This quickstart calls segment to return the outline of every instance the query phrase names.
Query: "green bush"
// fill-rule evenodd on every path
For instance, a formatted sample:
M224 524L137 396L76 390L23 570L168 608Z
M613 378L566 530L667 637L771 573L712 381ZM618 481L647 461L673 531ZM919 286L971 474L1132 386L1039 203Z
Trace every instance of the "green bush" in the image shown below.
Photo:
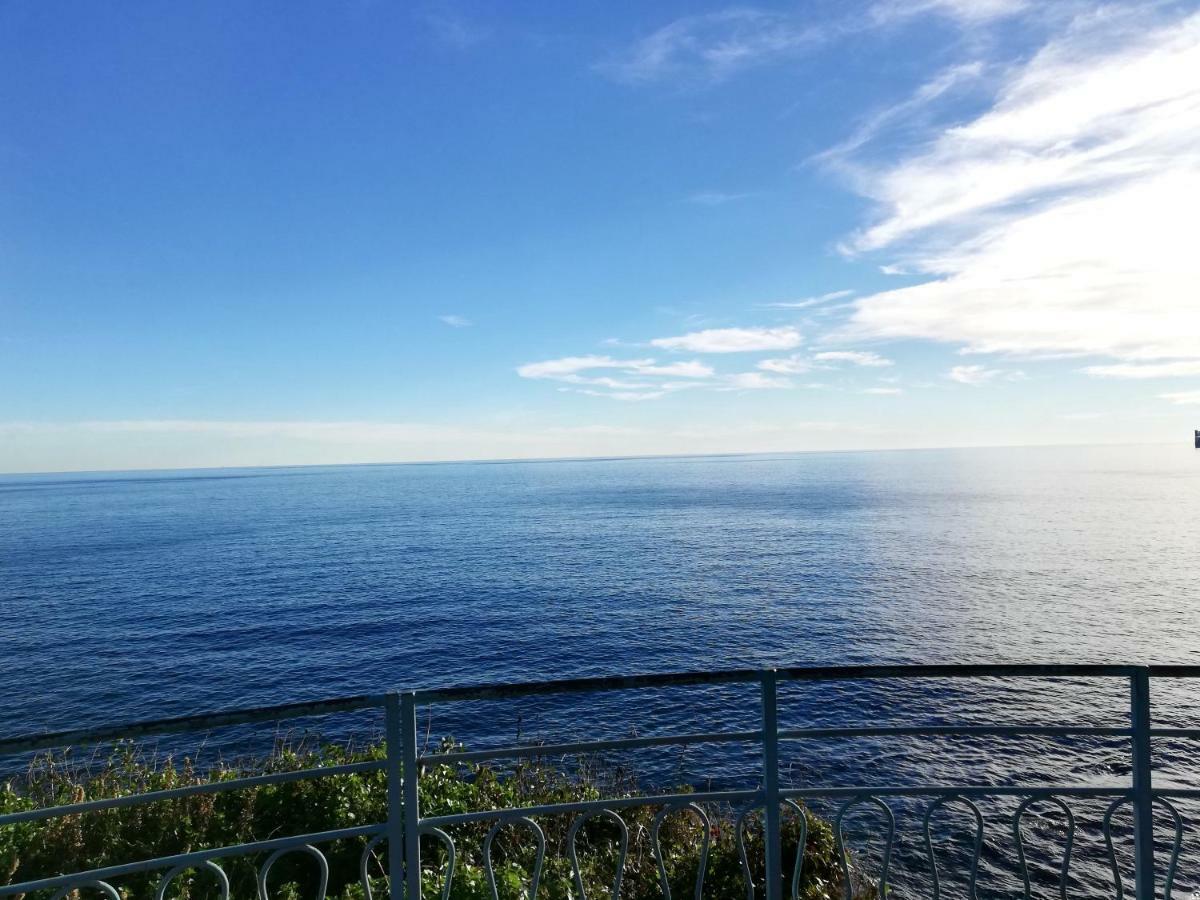
M386 775L382 771L314 778L197 795L0 827L0 876L8 883L241 843L379 823L386 819ZM69 752L39 757L25 774L0 786L0 813L234 779L253 771L267 773L384 759L384 748L305 747L281 743L270 756L249 766L218 765L201 770L188 759L154 758L125 743L115 747L107 757L81 765ZM615 773L582 766L571 773L536 761L502 772L486 766L440 764L423 768L420 785L423 816L637 796L636 785ZM657 807L633 807L618 811L628 828L628 851L622 874L622 897L634 900L663 896L651 836ZM704 834L699 820L683 811L668 815L660 832L663 861L674 898L692 898ZM704 897L739 898L747 896L732 810L710 811L710 847L705 873ZM586 898L610 897L618 856L617 825L599 816L582 826L576 844ZM801 888L804 900L842 897L842 876L831 825L807 812L808 827ZM492 852L498 892L506 900L525 897L536 848L531 831L513 823L497 833ZM491 822L466 823L448 830L458 851L451 892L452 900L484 900L491 897L482 854ZM539 898L580 900L568 854L567 837L573 815L537 816L547 840ZM359 867L366 838L321 845L329 866L328 896L348 900L366 900ZM283 900L303 900L315 894L318 868L310 853L293 852L281 857L270 873L269 894ZM422 838L422 875L426 897L441 897L447 852L435 837ZM253 897L257 870L265 854L218 859L229 879L234 897ZM172 883L168 896L199 900L218 896L215 876L202 870L189 870ZM162 872L127 875L112 881L126 900L152 900ZM785 896L789 894L801 822L787 810L783 828ZM373 900L387 897L386 841L374 847L367 863ZM759 897L763 896L762 829L757 817L749 817L745 831Z

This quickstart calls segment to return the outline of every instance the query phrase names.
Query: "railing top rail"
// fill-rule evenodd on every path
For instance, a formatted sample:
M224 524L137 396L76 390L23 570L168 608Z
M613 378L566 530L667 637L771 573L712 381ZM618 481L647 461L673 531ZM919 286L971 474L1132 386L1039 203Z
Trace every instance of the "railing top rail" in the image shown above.
M386 694L369 694L315 701L231 710L88 729L70 730L0 739L0 756L78 744L95 743L150 735L199 730L381 707ZM1053 664L948 664L803 667L784 667L775 670L778 681L817 681L928 678L1081 678L1128 677L1144 669L1151 677L1200 678L1200 666L1176 665L1135 666L1129 665ZM761 679L764 669L733 669L729 670L576 678L545 681L453 686L412 691L416 703L498 699L557 694L683 686L750 683Z
M889 665L802 667L782 667L775 669L777 679L783 681L863 680L883 679L926 678L1034 677L1129 677L1140 667L1132 665L1055 664L944 664L940 665ZM688 672L625 676L604 676L546 681L455 686L414 691L418 702L506 698L547 694L706 684L732 684L758 681L762 677L763 669L737 669L711 672ZM1178 677L1200 677L1200 666L1150 667L1150 674Z

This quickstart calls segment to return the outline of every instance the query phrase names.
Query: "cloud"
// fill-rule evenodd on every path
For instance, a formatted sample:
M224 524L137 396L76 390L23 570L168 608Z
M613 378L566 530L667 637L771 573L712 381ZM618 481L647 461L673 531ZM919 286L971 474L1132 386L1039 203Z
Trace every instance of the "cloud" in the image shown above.
M580 389L574 392L586 395L629 402L637 402L658 399L666 395L666 391L632 391L628 390L608 391L599 391L588 389Z
M867 117L848 138L813 157L813 161L834 166L846 175L857 178L858 168L853 165L851 155L894 126L910 128L915 124L925 124L922 114L931 104L967 84L977 84L986 69L980 60L949 66L920 86L905 100L885 108Z
M1200 65L1200 13L1155 26L1152 9L1107 9L1082 17L1004 80L987 111L971 120L942 129L919 150L894 162L861 166L855 187L876 203L877 219L845 243L849 255L890 251L901 268L931 280L857 300L843 337L920 338L963 344L968 351L1030 356L1099 355L1125 362L1200 360L1200 303L1195 302L1200 266L1193 236L1200 231Z
M590 356L567 357L522 365L517 368L517 373L524 378L543 378L558 379L592 369L618 369L653 364L654 360L616 360L609 356L589 355Z
M1178 377L1200 375L1200 359L1159 363L1139 364L1131 363L1091 366L1081 369L1084 373L1095 376L1131 379Z
M653 359L617 359L604 355L573 356L520 365L516 371L521 377L562 382L576 387L563 387L558 390L625 401L640 401L657 399L676 392L706 385L706 380L714 375L713 368L697 360L659 364ZM606 375L583 374L597 370L615 370L628 377L613 377ZM686 381L673 381L665 379L691 379Z
M880 0L872 6L869 14L873 22L883 26L929 13L944 15L965 24L974 24L1010 16L1028 9L1031 0Z
M863 14L859 9L839 18L827 17L817 25L794 14L746 7L733 7L715 12L682 16L633 42L631 46L594 66L595 70L613 80L628 84L655 83L671 78L716 83L744 70L803 55L831 42L882 27L889 27L926 15L944 16L968 28L1010 16L1032 7L1030 0L878 0Z
M732 193L716 191L701 191L690 195L686 200L690 203L703 206L720 206L739 201L754 196L751 192Z
M894 365L893 361L873 352L865 351L826 351L815 354L814 359L821 362L844 362L863 367L886 367Z
M946 377L952 380L963 384L975 386L983 384L1003 375L1005 370L997 369L989 369L981 365L960 365L952 368L946 373Z
M852 296L856 291L845 289L830 292L816 296L809 297L794 301L787 301L763 304L768 308L799 309L813 307L827 302Z
M455 314L438 315L438 319L446 325L456 328L468 327L472 325L472 321L463 316Z
M800 374L810 371L814 368L813 363L799 354L794 354L786 358L775 358L763 360L757 364L757 368L765 371L782 374Z
M490 35L489 30L458 15L443 9L436 11L427 11L420 14L419 18L437 40L442 44L458 50L467 50L486 40Z
M729 390L763 390L788 389L794 386L789 379L765 375L760 372L746 372L727 375L725 380Z
M663 364L639 364L632 366L631 370L639 374L691 378L705 378L714 375L712 367L698 361L692 361Z
M1180 405L1195 405L1200 404L1200 390L1194 390L1190 391L1178 392L1160 394L1159 397Z
M746 8L733 8L716 12L682 17L641 38L625 51L597 65L596 70L618 82L635 84L659 81L669 76L719 81L740 70L770 62L820 44L827 36L822 29L804 24L785 14Z
M870 395L892 396L904 394L903 389L894 387L873 387L862 390L862 393Z
M803 342L799 331L792 326L772 328L742 328L708 329L679 336L655 339L650 342L653 346L665 349L709 353L722 353L779 350L791 349Z

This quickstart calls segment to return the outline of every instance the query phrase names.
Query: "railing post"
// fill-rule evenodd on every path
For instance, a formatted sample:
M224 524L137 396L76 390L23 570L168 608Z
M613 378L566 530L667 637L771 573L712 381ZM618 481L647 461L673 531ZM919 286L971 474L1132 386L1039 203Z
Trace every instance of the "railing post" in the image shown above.
M402 893L402 873L404 869L404 805L403 788L401 704L399 694L393 691L385 695L385 736L387 788L387 819L386 832L390 894L392 900L399 900Z
M1155 900L1154 868L1152 770L1151 759L1149 670L1140 666L1131 677L1131 707L1134 831L1134 872L1136 900Z
M765 823L765 900L781 900L782 858L779 783L777 699L777 670L770 669L763 672L761 680Z
M421 900L420 826L419 795L419 777L417 759L417 732L415 694L409 691L401 696L401 719L403 748L404 792L404 830L406 893L407 900Z

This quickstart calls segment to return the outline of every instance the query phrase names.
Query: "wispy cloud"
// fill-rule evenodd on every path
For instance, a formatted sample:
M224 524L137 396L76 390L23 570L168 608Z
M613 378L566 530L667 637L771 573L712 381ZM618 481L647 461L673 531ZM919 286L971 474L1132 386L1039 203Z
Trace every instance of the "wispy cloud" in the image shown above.
M690 378L704 378L712 376L714 372L713 367L698 361L693 361L659 364L640 364L632 366L632 370L638 374Z
M1159 397L1179 405L1196 405L1200 404L1200 390L1191 390L1193 391L1176 392L1160 394Z
M830 148L814 156L812 161L830 165L853 177L857 177L858 168L853 162L852 154L868 144L882 133L895 130L895 125L911 128L915 125L929 125L924 116L931 104L965 85L975 85L986 69L982 61L976 60L947 67L920 86L906 99L877 111L865 118L849 137Z
M1194 288L1200 281L1200 258L1193 246L1200 219L1200 13L1154 24L1163 7L1108 8L1080 17L1025 64L1013 68L987 111L970 121L945 128L916 153L881 166L863 166L856 187L877 203L878 219L846 243L848 254L891 251L905 270L933 277L924 283L858 299L846 336L931 339L962 344L968 351L1028 355L1099 355L1130 363L1160 360L1200 360L1200 308Z
M946 373L946 377L958 383L974 386L981 385L994 380L1004 375L1005 371L1001 369L990 369L980 365L959 365L952 368Z
M817 296L808 297L793 301L785 301L763 304L765 308L799 309L814 307L825 303L849 297L856 293L852 288L828 292Z
M469 327L473 324L471 320L463 316L455 314L438 315L438 319L446 325L457 328Z
M872 387L861 390L861 393L869 395L892 396L900 395L904 393L903 389L895 387Z
M797 374L817 369L828 369L843 363L862 367L877 368L892 366L893 361L873 352L867 351L822 351L807 357L801 354L793 354L785 358L773 358L760 361L757 365L760 370L784 374Z
M812 361L799 354L794 354L785 358L773 358L761 360L756 367L764 371L782 374L800 374L810 371L814 368Z
M773 328L738 328L708 329L677 336L654 339L650 341L652 346L672 350L683 350L701 353L721 353L782 350L791 349L801 344L802 336L795 327L786 326Z
M1010 16L1030 8L1030 0L879 0L870 9L869 15L873 22L886 25L930 13L945 15L962 23L975 24Z
M598 64L595 69L612 79L627 83L653 82L669 77L680 77L714 81L723 79L740 70L772 61L820 44L827 37L824 29L801 22L791 15L748 8L733 8L716 12L682 17L663 26L637 41L624 51Z
M700 191L692 194L687 197L688 202L696 205L713 207L741 201L754 196L753 192Z
M420 20L439 43L458 50L467 50L485 41L490 35L490 31L483 26L445 8L441 8L434 10L427 10L418 14Z
M656 399L701 385L714 374L713 368L697 360L658 364L655 359L617 359L603 354L560 358L524 364L517 368L517 374L524 378L557 381L573 386L559 388L565 391L626 401L640 401ZM615 370L619 376L588 374L604 370ZM677 382L669 379L686 379Z
M820 362L843 362L864 367L887 367L895 364L892 360L870 351L823 351L815 354L813 358Z
M1170 362L1141 364L1135 363L1089 366L1082 369L1084 373L1096 376L1130 379L1181 377L1200 375L1200 359L1194 360L1179 360Z
M1033 8L1030 0L878 0L863 11L857 7L841 17L827 16L817 23L799 14L744 7L735 7L677 18L633 42L630 46L593 66L597 71L614 80L630 84L651 83L670 79L717 83L740 71L805 54L830 43L871 29L887 28L924 16L938 16L952 20L969 29Z
M727 389L736 390L776 390L793 388L794 384L788 379L763 374L762 372L746 372L732 374L725 377Z

